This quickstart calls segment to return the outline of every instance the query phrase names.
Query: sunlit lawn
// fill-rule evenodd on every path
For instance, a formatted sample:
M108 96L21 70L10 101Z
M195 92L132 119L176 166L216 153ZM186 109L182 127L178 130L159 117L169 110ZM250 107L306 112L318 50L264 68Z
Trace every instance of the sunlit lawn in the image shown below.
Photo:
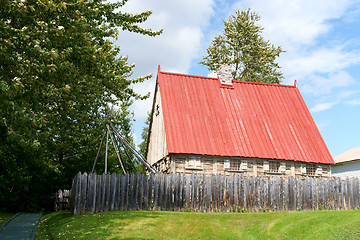
M269 239L360 239L360 211L318 211L296 212L250 213L201 213L179 212L135 211L120 211L97 214L78 215L74 216L69 212L57 212L44 216L37 231L38 239L260 239L264 240Z

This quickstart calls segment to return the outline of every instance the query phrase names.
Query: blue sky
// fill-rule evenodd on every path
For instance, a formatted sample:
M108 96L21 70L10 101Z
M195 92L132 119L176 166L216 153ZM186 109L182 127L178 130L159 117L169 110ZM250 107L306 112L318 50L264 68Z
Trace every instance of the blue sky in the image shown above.
M143 76L152 73L154 77L145 83L134 86L135 90L140 93L153 92L158 63L163 71L175 72L206 76L210 73L206 67L198 64L206 53L206 49L215 35L221 33L223 29L222 19L226 19L238 9L250 8L258 12L262 17L260 23L264 28L263 36L276 46L280 45L286 52L281 54L278 60L285 77L283 84L293 84L296 78L301 93L332 155L336 156L354 147L360 147L360 0L295 0L275 0L271 1L263 0L222 1L214 0L184 0L180 1L160 0L131 0L120 10L134 13L151 9L154 13L143 26L157 30L163 27L164 33L160 36L152 38L131 33L121 32L118 40L114 43L121 47L123 55L127 55L130 63L135 63L133 77ZM148 100L135 102L133 108L135 114L134 133L138 143L147 113L151 108L152 96Z

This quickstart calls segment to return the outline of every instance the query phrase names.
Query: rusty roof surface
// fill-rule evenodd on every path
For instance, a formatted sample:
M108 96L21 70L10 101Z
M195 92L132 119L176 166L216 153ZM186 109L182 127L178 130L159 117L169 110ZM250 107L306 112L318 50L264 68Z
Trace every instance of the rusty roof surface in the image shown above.
M206 155L248 157L293 160L298 161L331 164L335 163L297 87L293 86L246 82L234 80L232 85L224 85L216 78L161 72L159 67L158 76L158 82L161 95L168 153L186 153Z

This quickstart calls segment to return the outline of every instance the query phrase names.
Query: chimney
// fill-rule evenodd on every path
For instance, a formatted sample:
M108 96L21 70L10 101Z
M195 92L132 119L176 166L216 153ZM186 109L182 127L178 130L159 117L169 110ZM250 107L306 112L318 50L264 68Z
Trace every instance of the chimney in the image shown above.
M216 71L217 74L219 78L221 83L224 84L232 84L232 75L231 66L227 65L221 65Z

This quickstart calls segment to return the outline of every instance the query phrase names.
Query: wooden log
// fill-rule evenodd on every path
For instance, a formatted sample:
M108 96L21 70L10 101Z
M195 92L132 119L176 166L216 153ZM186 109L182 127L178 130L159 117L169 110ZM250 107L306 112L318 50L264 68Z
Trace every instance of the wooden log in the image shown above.
M220 211L224 211L226 210L224 206L225 206L225 192L224 188L225 188L224 186L226 177L222 175L223 176L219 176L219 209Z
M284 182L284 204L285 202L284 210L289 211L291 209L290 206L289 188L289 179L285 179Z
M219 200L220 202L219 195L220 190L219 187L219 175L217 175L213 177L212 188L213 186L213 211L215 211L215 212L219 211Z
M255 200L257 199L256 194L256 178L252 176L250 176L251 184L251 211L253 212L258 211L256 204L257 201Z
M97 175L96 180L96 207L95 212L98 213L102 211L102 207L101 209L102 203L102 184L103 178L102 180L102 175Z
M148 208L146 209L150 210L153 209L154 205L154 186L155 174L150 174L148 184Z
M126 177L125 175L121 175L120 178L120 204L119 209L121 210L125 210L126 200Z
M173 173L171 174L172 192L172 210L174 211L178 211L178 203L180 199L178 185L178 175Z
M124 210L130 210L131 198L130 200L131 195L131 191L130 178L131 175L130 174L126 174L125 177L125 191L124 195L125 193L124 199L125 197L124 206Z
M243 208L247 211L249 211L248 206L249 189L249 181L247 177L244 177L243 187L244 191L244 203Z
M160 197L161 201L160 202L161 206L160 210L165 210L166 208L166 197L165 199L166 193L166 188L165 175L162 174L161 176L160 193Z
M319 186L320 182L318 178L316 181L314 192L315 190L315 206L314 210L317 210L319 205Z
M175 185L174 181L175 182L174 174L170 174L169 177L169 186L168 203L168 208L170 211L174 211L174 203Z
M81 199L80 214L84 214L86 213L86 209L87 193L87 188L88 176L86 172L82 175L81 180Z
M211 204L210 208L211 212L213 212L217 210L216 205L216 180L217 176L215 175L214 174L211 178Z
M144 181L143 183L144 174L138 174L137 173L138 177L137 183L139 187L138 190L138 208L136 209L141 210L143 209L143 204L144 188Z
M142 210L148 210L149 208L149 181L150 183L149 177L151 176L147 175L144 175L143 178L143 198L142 202L143 200Z
M160 179L160 174L156 174L155 176L154 174L154 208L152 209L157 210L158 210L159 193Z
M286 211L287 207L286 202L286 194L287 188L286 190L286 185L284 177L281 177L281 187L280 185L281 193L281 211Z
M206 178L206 203L207 201L206 208L206 212L211 212L212 198L212 187L211 185L212 177L208 177L210 178Z
M238 211L239 201L239 177L240 176L236 175L234 177L234 203L233 203L235 207L235 211L237 212Z
M190 175L186 175L185 177L185 181L184 185L186 186L185 192L186 196L185 199L186 197L186 210L189 211L190 211L191 205L191 201L190 203L191 197L191 177Z
M289 197L289 210L293 211L296 210L294 206L294 179L293 177L289 177L288 180L288 187L289 195L288 193Z
M206 183L205 176L206 175L202 174L199 179L200 180L199 197L200 197L199 200L199 211L203 212L205 209L205 191Z
M101 188L101 199L100 203L101 203L99 210L99 212L103 212L105 211L106 199L106 174L102 174L101 177L102 178L101 185L102 183Z
M133 173L131 173L130 176L130 201L131 203L130 210L136 210L137 208L137 182L136 175Z
M260 178L259 189L259 211L264 211L266 210L265 205L265 195L264 197L265 180L264 178Z
M195 174L191 174L191 186L190 201L192 211L194 210L196 202L195 197L196 199L196 193L195 178L196 180Z
M353 191L353 186L352 186L353 184L352 179L354 178L348 178L347 181L347 190L348 188L347 195L349 207L349 210L353 209L353 194L352 189Z
M228 183L228 199L229 211L232 212L234 211L234 176L232 173L228 178L229 182Z
M76 215L80 214L81 198L81 173L78 173L74 179L74 184L73 189L74 187L74 207L73 214Z
M87 209L86 211L90 213L95 213L96 195L96 176L98 176L94 173L90 173L88 179L88 187L89 191L88 194Z
M315 191L314 186L315 188L315 183L316 179L315 178L311 178L310 181L310 209L313 210L315 209L315 200L314 202L315 198L314 200L315 196Z
M354 209L358 210L359 208L359 194L358 196L359 190L359 180L358 178L354 178L353 181L354 184L353 185L354 202Z
M200 183L199 179L200 181L200 176L197 174L195 174L195 176L194 181L195 179L194 185L195 189L194 202L194 206L193 210L195 211L199 209L199 191Z
M176 185L176 194L177 198L175 199L177 199L176 204L176 211L181 211L182 207L183 207L182 202L183 202L182 187L181 181L182 179L182 174L177 174L175 175L176 177L175 183Z
M109 211L114 211L115 209L115 204L116 190L117 186L116 177L116 173L112 173L111 176L109 173L110 181L110 194Z
M111 175L109 174L105 174L105 180L106 178L105 187L105 202L104 211L106 212L110 210L110 195L111 179Z
M170 183L170 179L169 177L171 176L167 175L164 175L164 209L167 211L169 211L170 191L170 186L169 188Z
M115 211L119 211L120 207L120 195L121 187L120 183L121 185L120 175L118 172L115 176L116 185L115 192L115 209L114 209Z

